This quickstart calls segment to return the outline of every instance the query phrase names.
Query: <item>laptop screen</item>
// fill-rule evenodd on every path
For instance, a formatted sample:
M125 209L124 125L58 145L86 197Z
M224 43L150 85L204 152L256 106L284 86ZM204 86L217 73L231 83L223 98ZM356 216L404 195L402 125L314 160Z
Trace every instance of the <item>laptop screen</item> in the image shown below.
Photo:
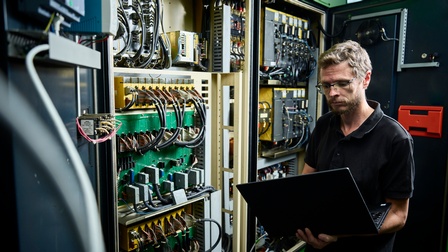
M378 232L369 211L355 182L348 167L330 170L269 180L245 183L236 185L248 205L250 213L255 215L270 237L285 237L295 235L296 230L308 227L315 234L323 233L332 235L353 234L373 234Z

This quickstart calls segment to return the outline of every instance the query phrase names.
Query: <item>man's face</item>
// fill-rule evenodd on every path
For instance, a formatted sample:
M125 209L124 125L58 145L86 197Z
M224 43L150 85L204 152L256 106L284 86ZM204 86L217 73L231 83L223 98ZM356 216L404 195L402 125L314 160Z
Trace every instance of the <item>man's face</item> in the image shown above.
M332 112L341 115L349 113L355 110L365 96L364 90L361 79L354 78L352 70L346 62L337 65L333 65L321 70L320 73L320 82L323 87L323 92L326 98L327 103Z

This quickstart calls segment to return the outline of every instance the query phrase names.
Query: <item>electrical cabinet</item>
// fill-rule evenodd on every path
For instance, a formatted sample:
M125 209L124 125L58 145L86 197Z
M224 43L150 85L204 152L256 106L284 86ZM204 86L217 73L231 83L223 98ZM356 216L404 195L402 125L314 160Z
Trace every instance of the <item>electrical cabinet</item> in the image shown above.
M219 191L210 190L211 180L211 166L210 95L212 74L207 72L140 69L114 67L115 118L122 123L116 138L116 176L119 248L124 251L150 251L160 246L168 246L186 249L191 246L207 250L213 246L219 248L221 236L219 238L221 196ZM198 222L197 220L212 220L219 225L214 227L209 223Z

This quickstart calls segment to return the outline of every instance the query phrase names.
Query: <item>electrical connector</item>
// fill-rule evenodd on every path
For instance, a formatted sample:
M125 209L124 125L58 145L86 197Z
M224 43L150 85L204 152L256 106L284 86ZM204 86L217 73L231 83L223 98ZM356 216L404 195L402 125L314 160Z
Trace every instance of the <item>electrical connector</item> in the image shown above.
M149 174L143 172L139 172L137 175L137 181L138 183L147 184L149 183Z
M188 185L191 186L199 185L201 181L200 174L200 172L196 170L191 169L188 173Z
M176 189L180 189L181 188L185 189L188 188L188 175L185 173L179 172L175 172L174 175L174 184Z
M176 190L171 192L171 193L173 200L174 204L180 204L186 202L187 202L187 197L184 189L180 189Z
M205 173L203 169L196 168L192 168L189 170L196 171L199 173L199 178L198 185L201 185L205 183Z
M166 180L162 182L161 187L162 190L165 191L169 192L174 190L175 189L174 182L167 180Z
M129 95L133 93L131 92L134 92L134 88L133 88L130 86L126 86L125 85L124 90L125 95Z
M83 114L77 118L76 122L78 131L84 138L90 142L95 143L100 143L111 139L116 133L122 125L121 121L115 119L113 115L107 114Z
M153 184L159 184L159 168L148 166L143 168L143 172L148 174L149 176L149 182Z
M137 187L133 185L128 185L125 189L125 190L127 196L127 200L129 203L136 204L140 202L140 194L139 196L140 189Z
M144 184L137 183L136 185L139 189L139 201L148 201L150 196L149 193L149 189L148 185Z

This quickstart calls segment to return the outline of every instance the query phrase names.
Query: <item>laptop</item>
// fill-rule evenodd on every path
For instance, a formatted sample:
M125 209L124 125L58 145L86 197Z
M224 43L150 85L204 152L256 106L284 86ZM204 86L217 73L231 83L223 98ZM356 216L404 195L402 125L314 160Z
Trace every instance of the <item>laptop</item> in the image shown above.
M333 235L358 234L374 234L378 232L390 208L390 204L386 203L371 207L367 206L348 167L269 180L237 184L236 187L248 204L249 212L253 214L271 238L277 238L294 236L297 229L309 228L315 235L322 233Z

